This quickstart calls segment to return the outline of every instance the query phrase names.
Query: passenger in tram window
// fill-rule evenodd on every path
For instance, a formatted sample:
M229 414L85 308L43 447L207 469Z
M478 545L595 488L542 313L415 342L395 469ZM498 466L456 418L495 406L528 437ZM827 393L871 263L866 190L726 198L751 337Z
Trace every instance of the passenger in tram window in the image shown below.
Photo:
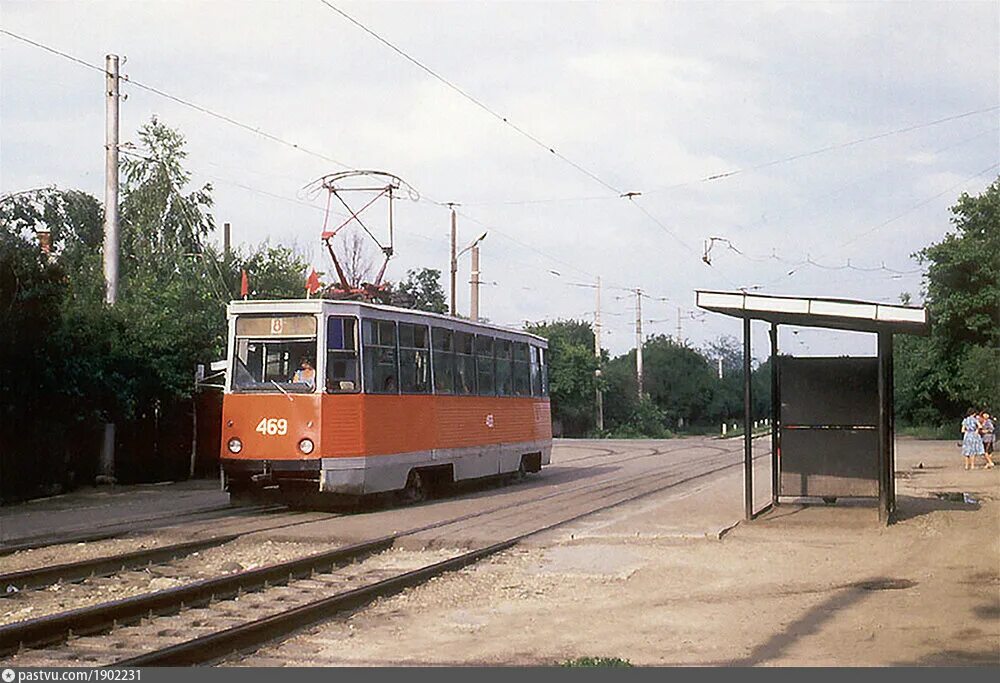
M383 386L383 392L396 392L396 383L395 379L392 375L388 375L385 379Z
M300 362L300 369L295 372L292 378L292 383L300 383L307 384L311 389L315 387L315 372L311 360L307 357L303 357Z

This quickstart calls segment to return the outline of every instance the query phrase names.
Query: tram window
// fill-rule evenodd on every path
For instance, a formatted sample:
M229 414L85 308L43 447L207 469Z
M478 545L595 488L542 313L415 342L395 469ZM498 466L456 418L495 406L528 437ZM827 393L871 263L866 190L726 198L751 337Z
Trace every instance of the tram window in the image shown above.
M454 338L456 357L456 364L455 389L456 393L467 395L477 393L475 343L475 337L471 333L455 331Z
M531 395L531 388L530 377L528 344L521 342L515 342L513 345L513 394L517 396L527 396Z
M540 376L539 353L540 349L533 345L529 345L530 359L530 372L531 396L541 396L541 381Z
M360 391L358 377L358 359L356 333L356 319L347 317L329 317L327 323L327 380L326 385L328 393L348 393Z
M392 321L366 319L362 321L363 362L366 393L398 393L398 381L399 373L396 342L396 324Z
M544 396L549 396L547 350L539 348L540 377L541 395Z
M477 334L475 339L477 376L478 382L478 394L483 395L495 395L494 344L494 338Z
M236 338L232 388L236 392L267 392L310 393L315 391L316 383L315 373L304 379L296 374L306 360L315 368L316 341L315 335L308 339L256 338L241 335ZM256 334L260 332L245 324L241 327L237 319L238 332L250 330Z
M430 355L427 330L426 326L403 323L399 323L399 333L400 389L402 393L430 393Z
M496 382L497 394L501 396L512 396L512 344L509 340L497 339L495 343L496 367Z
M444 394L450 394L455 393L455 333L449 329L433 327L432 332L432 357L435 393Z

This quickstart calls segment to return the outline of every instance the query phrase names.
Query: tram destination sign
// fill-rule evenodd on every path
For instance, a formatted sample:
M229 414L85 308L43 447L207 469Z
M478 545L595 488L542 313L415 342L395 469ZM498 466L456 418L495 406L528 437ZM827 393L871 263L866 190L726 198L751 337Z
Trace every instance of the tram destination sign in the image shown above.
M316 335L316 319L310 315L264 316L238 316L236 323L236 335L240 337L300 337Z

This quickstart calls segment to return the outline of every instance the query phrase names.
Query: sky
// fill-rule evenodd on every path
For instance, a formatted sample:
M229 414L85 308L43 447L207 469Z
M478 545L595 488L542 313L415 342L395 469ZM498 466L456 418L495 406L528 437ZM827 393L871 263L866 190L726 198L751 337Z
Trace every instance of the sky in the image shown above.
M303 190L318 177L350 168L383 170L401 177L417 193L395 202L395 250L386 278L398 281L410 268L437 267L448 290L450 202L456 202L460 248L483 233L481 315L506 326L564 318L594 320L596 278L602 281L602 345L617 356L635 345L635 288L642 288L643 333L677 335L699 347L722 335L740 336L740 321L696 309L695 289L738 290L896 302L904 291L921 301L922 266L912 255L952 230L949 208L963 191L975 196L999 175L1000 145L1000 2L352 2L312 0L0 1L0 28L100 67L110 52L123 58L121 141L137 142L136 131L154 115L186 136L192 187L212 183L215 221L232 223L234 244L282 243L299 247L319 271L331 270L320 241L326 197ZM104 198L104 74L0 33L0 193L50 186L82 189ZM782 330L779 346L796 355L874 354L874 335L788 328ZM465 254L458 273L458 311L468 313L470 264ZM753 338L755 356L767 354L767 326L758 323ZM369 225L385 240L385 209ZM200 110L137 86L151 86Z

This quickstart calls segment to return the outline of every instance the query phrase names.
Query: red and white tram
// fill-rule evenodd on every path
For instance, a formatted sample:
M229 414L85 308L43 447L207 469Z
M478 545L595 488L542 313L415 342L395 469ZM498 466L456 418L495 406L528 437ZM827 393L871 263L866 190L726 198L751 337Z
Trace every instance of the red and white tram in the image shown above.
M547 385L547 341L535 335L431 313L359 302L316 299L277 301L234 301L228 306L229 332L227 384L224 395L221 461L228 490L237 497L276 484L284 498L292 500L307 492L354 496L402 490L412 499L422 498L431 484L538 470L550 461L552 433Z

